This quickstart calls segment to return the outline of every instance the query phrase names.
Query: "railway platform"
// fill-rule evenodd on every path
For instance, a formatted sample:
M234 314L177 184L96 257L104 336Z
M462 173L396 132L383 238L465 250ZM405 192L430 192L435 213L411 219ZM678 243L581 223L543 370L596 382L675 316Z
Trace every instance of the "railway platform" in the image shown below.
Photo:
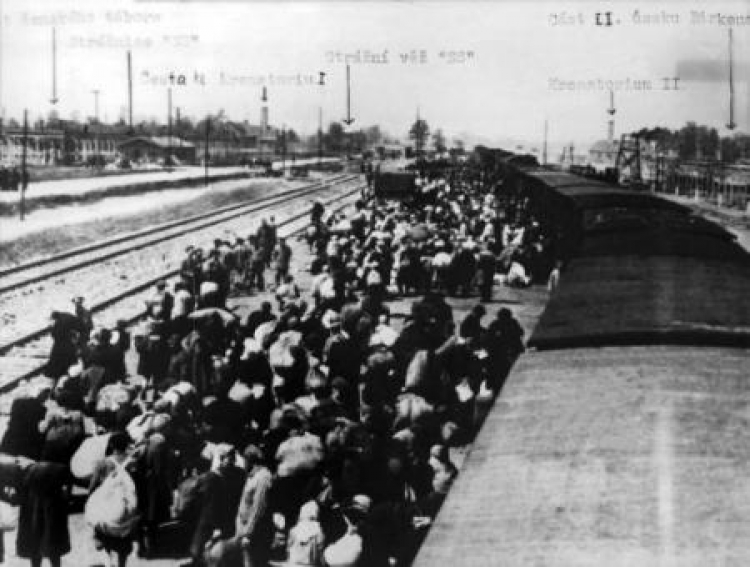
M674 202L688 206L697 213L717 222L723 226L737 237L737 242L747 250L750 251L750 211L743 211L739 209L732 209L725 207L721 207L715 204L702 200L697 200L687 197L673 196L661 194L659 195Z
M31 180L25 194L26 202L65 196L80 196L92 193L104 193L154 184L174 186L180 183L199 182L205 178L206 170L199 166L180 166L168 171L164 170L84 178L51 180L35 182ZM211 167L207 170L209 181L242 177L262 176L264 169L256 167ZM14 191L4 192L0 193L0 203L17 203L20 194ZM286 162L287 167L317 163L318 159L306 159ZM283 164L280 160L272 163L274 170L279 170Z
M293 181L263 178L253 179L243 177L236 179L228 179L221 181L214 180L207 187L202 185L187 187L174 187L148 193L111 196L103 195L104 198L86 203L68 203L53 207L40 207L26 213L26 217L22 222L18 215L3 218L0 228L0 242L7 242L31 235L38 232L68 225L78 225L110 217L121 217L144 213L167 206L174 206L187 203L204 195L231 191L251 186L257 187L258 192L273 190L285 190L300 184Z
M69 524L72 551L62 559L62 567L73 567L106 564L104 555L95 549L90 527L86 525L83 513L83 507L87 494L86 490L76 487L73 494ZM309 294L310 274L306 270L310 260L306 243L302 242L296 237L306 226L307 216L280 229L280 236L288 236L288 241L293 249L291 272L298 277L303 295ZM269 285L264 293L250 294L237 294L230 298L228 305L239 317L244 317L251 311L258 308L262 301L271 301L275 303L274 286ZM146 559L131 555L128 565L146 565L156 567L174 566L182 564L186 558L173 556L157 557ZM15 556L15 530L4 532L6 553L4 565L19 566L28 564L28 560L23 560ZM0 436L4 433L7 423L10 398L12 394L0 395ZM130 375L137 375L137 355L132 347L126 357L126 364ZM29 363L28 359L11 360L6 358L8 364L14 364L21 373ZM259 217L244 221L246 230L250 231L256 229L259 222ZM280 222L284 222L284 218L291 215L280 210L268 210L269 215L276 215ZM334 208L352 206L352 199L339 199ZM271 284L273 280L272 270L266 270L266 281ZM182 259L175 255L174 262L178 263Z
M547 288L539 285L526 288L511 288L496 283L491 301L484 304L487 310L485 325L501 307L510 308L528 337L542 312L548 296ZM93 565L101 563L102 555L94 549L90 528L85 523L82 512L78 507L70 516L72 552L63 558L62 566ZM287 241L292 248L291 272L304 298L310 298L313 277L309 269L312 258L307 243L298 236L304 225L296 224L281 234L288 234ZM268 286L264 292L235 294L230 297L228 306L238 317L243 318L258 308L263 301L269 301L276 305L274 286ZM388 303L391 313L391 325L399 332L410 312L411 305L418 297L396 297ZM453 309L454 318L459 324L479 300L477 296L462 298L449 298L448 302ZM158 557L145 559L132 556L129 564L159 567L180 564L187 558L181 557ZM13 542L14 532L6 532L6 548L10 552L6 559L10 565L21 564L20 560L12 555L14 548ZM452 449L452 461L460 468L470 448L465 446ZM131 374L135 373L137 365L137 356L132 348L127 355L126 363ZM82 501L86 496L83 491L77 491L75 502ZM266 273L266 282L271 283L273 275L269 269Z
M723 219L732 222L739 222L750 223L750 210L744 210L733 208L724 207L701 199L697 200L689 197L664 194L659 193L659 196L680 204L687 206L698 212Z
M123 175L94 177L77 179L65 179L36 182L31 181L26 191L25 199L29 201L44 198L73 195L82 195L93 192L110 191L125 187L166 182L182 182L204 178L205 172L203 168L184 166L175 168L171 171L147 171ZM210 168L209 173L209 179L231 175L250 173L250 169L239 167L226 167L222 168ZM19 194L15 192L0 192L0 203L13 203L19 199Z

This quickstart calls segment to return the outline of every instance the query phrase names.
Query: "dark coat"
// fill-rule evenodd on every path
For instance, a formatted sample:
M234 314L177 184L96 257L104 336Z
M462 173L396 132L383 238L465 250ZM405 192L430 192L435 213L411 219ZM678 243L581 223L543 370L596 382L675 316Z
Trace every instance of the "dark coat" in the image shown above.
M176 461L173 451L162 434L152 434L147 441L142 455L138 463L135 479L138 492L138 502L142 521L146 523L158 523L169 519L172 500L172 492L176 475Z
M179 381L190 381L191 377L191 355L184 348L180 348L177 352L173 352L170 356L166 377L172 379Z
M68 507L63 488L69 477L67 467L59 463L42 462L32 465L26 473L20 507L16 545L17 556L26 558L41 557L59 557L66 554L71 550L68 526Z
M355 385L359 383L360 373L360 366L362 362L362 354L354 339L341 335L335 335L329 339L326 349L326 360L329 367L329 375L331 378L342 377L351 385Z
M82 412L77 410L55 410L46 418L47 426L41 456L43 460L62 464L67 468L73 455L85 438L85 431L84 416Z
M273 377L273 371L266 355L262 353L250 353L248 357L239 361L238 366L238 371L237 375L240 380L247 384L262 384L270 388Z
M416 353L420 350L428 350L434 347L433 341L429 334L420 326L412 322L407 324L402 330L393 346L392 350L396 358L397 375L403 378L406 369Z
M243 330L245 336L252 337L256 329L263 323L275 320L276 316L273 313L264 311L260 309L250 313L244 323Z
M206 440L216 443L228 443L239 447L243 441L245 430L245 413L241 404L226 397L219 397L204 408L203 420L207 428L205 432Z
M215 530L219 530L224 538L233 536L235 531L235 522L241 494L244 486L245 474L243 470L234 467L224 475L211 471L204 474L199 478L197 491L199 495L198 514L190 545L190 553L195 557L201 556L205 545Z
M46 412L45 405L37 398L19 398L14 401L11 407L9 423L7 429L0 445L0 452L12 455L21 455L35 460L39 459L42 450L43 436L39 431L39 423L44 419Z
M45 374L53 378L58 378L66 374L70 366L77 362L77 349L71 338L73 331L83 334L86 330L84 326L76 316L69 313L65 313L61 312L56 315L57 319L53 325L51 333L53 341L48 361L45 370Z

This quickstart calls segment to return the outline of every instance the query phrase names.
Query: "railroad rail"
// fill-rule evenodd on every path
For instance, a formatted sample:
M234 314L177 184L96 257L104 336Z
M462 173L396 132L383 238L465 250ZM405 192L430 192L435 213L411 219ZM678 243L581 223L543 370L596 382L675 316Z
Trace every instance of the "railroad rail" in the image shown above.
M205 234L198 236L194 228L177 230L191 239L191 243L201 239L210 240L210 230L219 230L228 222L238 223L250 213L257 220L261 211L267 211L273 207L277 217L281 219L276 226L286 229L279 233L287 236L295 234L307 227L306 218L309 212L306 201L300 199L312 193L327 197L328 191L333 193L324 203L339 210L349 205L360 192L363 187L356 176L339 176L327 184L316 184L287 192L279 198L262 199L262 205L255 201L242 212L237 208L219 219L206 220L205 214L200 222L207 224ZM0 392L6 392L16 387L20 381L38 374L43 370L49 351L51 326L45 321L5 339L0 344L0 355L3 361L0 371ZM136 283L113 290L90 305L89 310L99 315L100 320L112 323L120 319L126 320L130 325L144 316L144 298L156 281L173 279L179 272L178 261L167 267L157 262L147 268L147 273ZM156 253L166 258L168 253L175 260L183 245L177 235L167 236L162 235L151 240L170 241L172 251ZM108 267L108 258L81 262L94 278ZM292 210L283 213L275 208L283 204L292 205ZM149 247L139 244L135 251ZM246 225L235 230L248 230ZM348 182L354 186L343 188ZM108 256L112 251L99 255ZM83 270L80 266L71 270Z
M0 294L29 285L102 261L173 238L253 212L258 211L265 207L281 204L290 199L313 193L327 186L332 186L352 180L354 176L344 174L308 185L246 202L230 205L199 214L107 239L50 256L6 268L0 269Z
M141 281L148 275L165 271L168 259L177 257L186 244L192 244L193 239L203 237L210 233L217 237L225 238L225 233L216 234L212 232L215 228L228 226L238 232L247 229L244 225L246 217L256 218L261 209L255 205L248 205L213 219L191 222L164 238L147 238L148 246L138 246L134 240L120 245L120 252L105 254L103 250L93 253L94 258L66 259L67 267L49 265L41 268L49 276L45 278L37 278L32 284L8 291L0 296L0 355L21 343L47 324L41 325L40 314L46 305L45 318L52 309L59 309L74 295L87 295L90 301L100 302L111 296L114 289L125 291L134 280ZM301 206L305 204L302 198L312 193L318 194L322 191L340 191L338 183L325 186L315 186L265 203L264 207L277 207L283 204ZM338 179L342 182L352 182L356 177ZM102 280L102 273L107 273L110 278Z

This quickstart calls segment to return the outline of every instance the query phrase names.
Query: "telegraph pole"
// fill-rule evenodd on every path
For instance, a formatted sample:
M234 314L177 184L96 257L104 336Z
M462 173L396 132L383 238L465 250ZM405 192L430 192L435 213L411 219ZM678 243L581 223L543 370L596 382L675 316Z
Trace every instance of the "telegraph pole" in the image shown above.
M171 166L172 142L172 90L169 86L167 90L168 121L167 152L167 163L164 164L167 166Z
M0 0L0 137L3 133L4 125L4 117L5 111L3 103L3 90L4 86L3 77L3 45L4 33L3 24L4 20L3 15L3 1Z
M322 99L319 104L318 115L318 168L320 169L322 164L323 150L323 122ZM322 87L325 86L325 72L319 72L319 80L318 85ZM322 88L321 91L322 94Z
M128 89L128 117L129 127L132 133L133 125L133 95L132 72L132 63L131 52L129 49L127 52L127 67Z
M322 127L323 129L322 122L322 106L320 106L318 114L318 168L321 168L323 153L323 132Z
M204 185L208 187L209 179L209 145L210 123L210 116L207 116L206 121L205 134L204 157Z
M91 91L93 93L94 97L94 117L96 122L98 123L99 121L99 98L100 90L96 89L95 89Z
M614 117L616 113L616 109L614 99L614 91L610 88L610 105L606 112L611 116L608 122L608 132L607 136L610 143L614 142L615 126Z
M20 215L20 220L23 221L25 217L25 192L28 180L27 163L28 130L28 112L26 108L24 111L23 130L23 139L22 146L21 167L20 194L20 205L19 209Z
M178 105L175 109L175 130L178 141L179 147L182 148L183 142L181 136L182 131L181 122L181 110Z

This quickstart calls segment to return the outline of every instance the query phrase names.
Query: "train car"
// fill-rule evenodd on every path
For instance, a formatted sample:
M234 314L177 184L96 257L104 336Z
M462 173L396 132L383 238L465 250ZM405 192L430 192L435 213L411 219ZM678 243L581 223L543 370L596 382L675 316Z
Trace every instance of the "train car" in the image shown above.
M392 200L410 200L415 198L418 191L416 174L412 172L405 172L389 171L376 173L374 179L373 193L376 198Z
M750 445L746 440L750 419L750 255L722 228L645 194L623 195L620 190L536 174L537 191L578 214L567 216L579 238L524 353L510 374L418 556L415 565L498 566L667 566L746 565L750 555Z

